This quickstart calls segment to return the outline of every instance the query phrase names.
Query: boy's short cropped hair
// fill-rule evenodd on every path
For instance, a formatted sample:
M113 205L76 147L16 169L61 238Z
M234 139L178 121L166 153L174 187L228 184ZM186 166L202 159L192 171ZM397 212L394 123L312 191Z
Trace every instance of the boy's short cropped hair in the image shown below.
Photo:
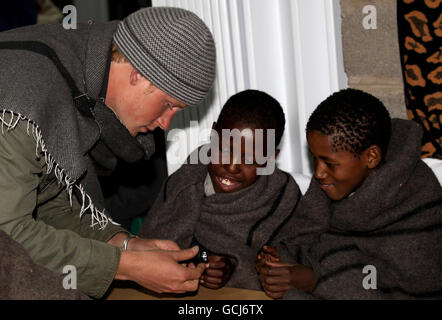
M227 122L232 123L240 122L244 124L252 125L257 129L275 129L275 146L278 146L283 135L285 127L285 116L282 108L279 102L267 93L257 90L248 89L240 92L230 97L224 105L219 116L215 129L219 131L227 126Z
M333 142L333 146L335 150L344 150L359 155L371 145L378 145L380 148L384 157L387 151L391 133L391 119L389 114L383 103L375 97L363 91L349 88L335 93L322 102L315 110L309 118L306 129L307 132L318 131L326 135L332 136Z

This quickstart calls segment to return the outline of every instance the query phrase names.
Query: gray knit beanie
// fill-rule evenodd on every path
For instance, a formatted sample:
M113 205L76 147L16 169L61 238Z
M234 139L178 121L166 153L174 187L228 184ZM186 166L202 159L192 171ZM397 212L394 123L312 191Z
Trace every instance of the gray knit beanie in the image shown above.
M202 20L195 14L184 9L168 7L153 7L142 9L133 13L121 21L113 38L117 47L133 66L140 73L157 87L174 98L188 105L195 105L201 102L207 95L213 84L216 70L216 51L214 42L211 32Z

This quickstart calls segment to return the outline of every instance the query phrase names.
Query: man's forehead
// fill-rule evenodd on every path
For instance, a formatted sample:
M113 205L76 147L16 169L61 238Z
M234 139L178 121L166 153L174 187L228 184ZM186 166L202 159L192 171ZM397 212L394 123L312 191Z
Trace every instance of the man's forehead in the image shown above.
M179 100L174 98L169 95L168 96L168 100L172 103L174 107L177 107L181 109L184 109L187 105Z
M164 96L166 100L173 104L174 107L178 107L182 109L186 107L187 105L181 101L175 98L164 91L156 87Z

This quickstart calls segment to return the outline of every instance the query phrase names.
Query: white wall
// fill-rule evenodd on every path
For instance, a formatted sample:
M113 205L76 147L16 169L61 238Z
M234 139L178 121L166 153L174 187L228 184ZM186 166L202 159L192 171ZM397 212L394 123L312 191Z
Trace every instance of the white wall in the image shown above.
M304 130L309 116L318 104L331 93L347 86L347 79L344 73L340 32L340 13L339 0L218 0L214 1L200 0L152 0L153 6L171 6L180 7L193 11L204 20L213 33L217 47L217 76L213 91L205 103L197 108L188 108L175 116L170 129L166 135L169 140L167 153L169 175L176 170L192 150L206 141L198 140L198 127L190 126L190 120L198 120L199 129L210 129L212 122L216 120L224 102L234 93L249 88L265 91L277 99L283 107L286 115L286 128L278 158L278 167L293 174L298 173L311 174ZM186 129L186 135L171 137L176 128Z

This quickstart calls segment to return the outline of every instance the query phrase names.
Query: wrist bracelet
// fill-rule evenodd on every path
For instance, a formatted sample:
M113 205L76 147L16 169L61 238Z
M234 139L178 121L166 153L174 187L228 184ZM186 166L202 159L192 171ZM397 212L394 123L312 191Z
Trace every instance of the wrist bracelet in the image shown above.
M126 251L127 249L128 243L132 238L136 238L137 237L131 234L130 233L124 241L123 240L122 251Z

